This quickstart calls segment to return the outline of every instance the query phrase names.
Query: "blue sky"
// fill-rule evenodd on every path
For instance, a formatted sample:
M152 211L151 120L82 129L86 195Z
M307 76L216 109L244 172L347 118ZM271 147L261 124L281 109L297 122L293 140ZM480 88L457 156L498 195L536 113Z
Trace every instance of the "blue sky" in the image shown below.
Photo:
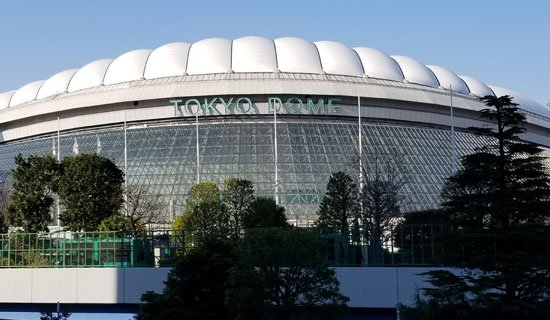
M379 49L389 54L407 55L424 63L443 66L458 74L476 77L484 82L518 91L543 104L550 103L550 1L542 0L510 1L506 0L416 1L367 1L302 1L298 0L252 1L152 1L102 1L57 0L25 1L0 1L0 92L16 89L29 82L44 79L62 70L80 67L91 61L102 58L114 58L130 50L147 48L152 49L164 44L177 41L191 42L210 37L236 38L249 35L257 35L272 38L295 36L312 41L325 40L338 41L350 46L366 46Z

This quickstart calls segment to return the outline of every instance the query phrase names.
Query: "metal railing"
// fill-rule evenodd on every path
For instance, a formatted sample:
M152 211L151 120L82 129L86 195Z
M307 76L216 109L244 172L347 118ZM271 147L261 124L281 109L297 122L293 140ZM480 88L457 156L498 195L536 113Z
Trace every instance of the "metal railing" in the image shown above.
M131 235L114 232L67 232L45 233L18 233L0 234L0 268L60 268L143 267L171 266L176 256L197 245L193 242L193 233L173 230L159 230L137 235ZM335 234L321 234L324 240L327 262L332 266L438 266L443 252L437 236L445 231L442 225L403 225L392 228L381 240L365 240L359 243L353 243L341 235Z
M160 260L174 255L178 245L170 242L175 236L166 231L131 236L115 232L68 232L46 233L18 233L0 234L0 268L60 268L111 267L153 267L159 264Z
M444 225L399 225L392 228L379 239L366 238L357 243L348 240L344 237L333 234L324 235L327 241L327 249L329 263L334 266L439 266L444 253L443 247L439 236L446 231Z

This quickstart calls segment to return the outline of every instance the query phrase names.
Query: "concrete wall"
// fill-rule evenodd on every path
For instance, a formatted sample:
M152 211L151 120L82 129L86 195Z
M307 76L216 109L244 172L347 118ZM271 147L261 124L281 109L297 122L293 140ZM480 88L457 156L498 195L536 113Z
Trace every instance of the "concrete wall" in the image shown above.
M407 305L414 305L414 299L419 289L429 287L421 273L437 269L435 268L423 268L367 267L356 268L350 267L340 267L335 269L337 277L340 283L340 287L341 293L351 298L347 306L354 308L394 308L399 303Z
M141 294L149 290L160 292L164 286L163 282L166 278L169 268L63 268L55 269L49 268L37 269L31 268L27 269L0 269L0 302L5 303L55 303L59 301L63 303L110 304L132 304L139 303Z
M148 290L161 291L164 286L163 282L166 278L169 268L100 268L30 269L0 269L0 282L2 286L0 293L0 301L4 303L55 303L59 301L63 303L94 304L132 304L139 303L141 294ZM342 267L335 269L342 293L350 298L349 306L355 308L394 308L397 303L412 304L418 288L426 287L427 285L419 274L434 269L426 268L353 267L347 268Z

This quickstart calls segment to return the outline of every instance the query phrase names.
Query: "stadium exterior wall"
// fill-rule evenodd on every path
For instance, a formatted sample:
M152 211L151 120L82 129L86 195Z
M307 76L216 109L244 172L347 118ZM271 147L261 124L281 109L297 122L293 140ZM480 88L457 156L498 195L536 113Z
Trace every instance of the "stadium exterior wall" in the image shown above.
M484 108L478 97L489 95L512 95L527 118L527 130L522 139L550 148L550 109L512 90L488 85L470 76L460 76L442 67L424 64L409 57L398 55L390 56L376 49L364 47L352 48L333 41L312 42L292 37L273 39L251 36L233 40L214 38L191 43L175 42L150 50L133 50L113 59L96 60L80 68L62 71L45 80L31 82L17 90L0 93L0 179L5 179L13 165L15 154L44 154L59 149L62 157L71 155L74 145L78 143L82 152L100 152L113 159L121 168L126 156L128 164L126 175L129 185L144 184L164 199L170 219L181 212L190 187L195 182L198 169L202 181L214 181L221 185L225 178L240 176L254 181L259 195L274 195L275 171L280 174L279 200L296 224L311 224L331 172L343 170L358 177L357 96L361 97L363 161L369 171L388 163L399 164L408 182L402 193L406 199L403 211L427 209L438 205L440 188L459 157L484 144L487 138L469 134L468 127L492 125L479 119L478 111ZM277 134L278 146L274 147L273 112L270 106L281 106ZM199 137L192 132L198 103L202 108L199 117ZM456 129L456 159L451 150L451 125ZM120 134L124 123L128 124L127 154L123 152L125 138ZM275 149L280 154L279 165L275 170L274 159ZM199 143L199 167L195 158L197 139ZM59 130L61 143L56 147L55 136Z
M62 157L72 156L75 140L81 152L96 152L98 142L103 153L124 168L124 122L128 122L128 185L148 185L152 194L159 194L164 201L168 219L181 213L190 187L196 182L196 155L195 111L200 103L199 122L200 168L202 181L214 181L222 187L226 178L243 177L254 181L258 195L274 196L274 173L273 108L278 107L279 200L286 208L290 219L298 225L312 224L330 173L337 171L358 172L357 96L360 96L363 138L363 160L371 170L389 161L399 165L408 182L402 191L406 200L402 211L429 209L438 205L440 188L452 169L450 118L451 91L414 84L345 76L262 73L244 73L173 77L151 80L142 80L87 89L38 100L17 107L0 110L0 178L5 177L14 166L13 157L17 154L43 154L59 148ZM468 127L491 125L479 119L478 111L484 107L476 97L455 92L452 97L457 146L457 158L468 153L485 142L486 138L468 133ZM526 111L528 122L524 139L550 147L550 119ZM61 133L60 146L55 146L58 127Z

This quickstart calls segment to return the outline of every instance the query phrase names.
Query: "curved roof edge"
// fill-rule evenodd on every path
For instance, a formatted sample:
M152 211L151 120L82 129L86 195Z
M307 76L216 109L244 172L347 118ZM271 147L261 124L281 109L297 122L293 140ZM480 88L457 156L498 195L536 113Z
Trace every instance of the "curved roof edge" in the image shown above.
M55 74L47 80L32 82L14 91L0 93L0 110L65 93L100 86L146 79L153 79L181 75L197 75L217 73L250 73L271 72L342 75L356 77L368 77L399 82L403 81L447 90L451 87L458 92L478 96L498 93L494 91L515 93L521 109L550 118L548 108L512 90L496 87L490 87L477 79L465 76L458 76L450 70L437 66L427 66L412 58L405 56L389 56L379 50L365 47L351 48L341 43L330 41L311 42L303 39L289 37L272 40L262 37L250 36L232 40L214 38L201 40L194 43L177 42L164 45L153 50L145 49L127 52L114 59L104 59L91 62L77 70L68 70Z

